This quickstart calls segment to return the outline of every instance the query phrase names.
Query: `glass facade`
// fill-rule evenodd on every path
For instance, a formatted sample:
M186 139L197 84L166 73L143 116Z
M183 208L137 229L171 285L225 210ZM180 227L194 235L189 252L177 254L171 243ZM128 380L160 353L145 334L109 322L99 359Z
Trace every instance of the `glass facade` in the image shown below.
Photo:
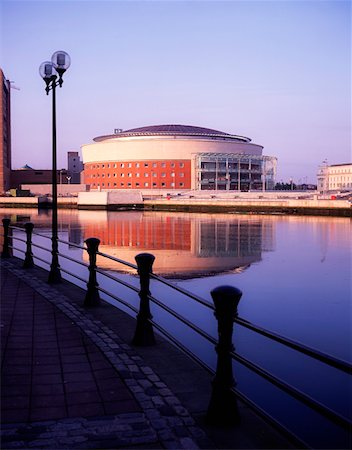
M270 190L274 189L277 158L268 156L248 155L244 154L224 153L199 153L195 155L195 164L196 190L224 190L231 191Z

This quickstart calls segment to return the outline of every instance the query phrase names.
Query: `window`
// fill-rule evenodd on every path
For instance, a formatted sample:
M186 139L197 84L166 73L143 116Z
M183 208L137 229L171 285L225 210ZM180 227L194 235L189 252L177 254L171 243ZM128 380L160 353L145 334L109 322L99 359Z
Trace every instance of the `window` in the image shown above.
M121 181L120 186L124 186L124 183L122 182Z
M145 182L144 185L146 187L150 186L149 185L148 182Z
M115 177L117 177L117 174L115 173L112 175Z
M173 181L170 185L171 187L175 187L175 183Z
M106 165L102 164L102 168L106 167L104 166Z
M148 177L150 175L148 173L144 173L144 177Z
M123 177L124 177L125 174L124 173L120 173L120 176Z
M115 169L117 166L117 164L115 162L113 166Z
M152 165L152 167L156 168L157 167L157 163L154 162Z
M153 177L157 177L157 173L153 172L152 175Z
M166 177L166 173L161 173L161 177Z
M153 187L156 187L157 185L157 183L155 182L153 182Z
M171 174L171 177L175 177L175 173L173 171Z
M184 173L179 173L180 178L181 177L184 177Z
M122 168L124 168L124 163L121 163L120 166Z
M114 182L114 186L118 185L116 184L118 183Z
M139 168L140 166L139 162L138 164L137 162L135 165L136 168Z
M111 176L109 172L107 175L107 177L110 177Z
M128 163L128 168L131 168L132 167L132 163Z
M128 187L131 187L132 186L131 182L129 182L127 183Z
M103 179L105 176L105 174L102 174Z
M179 165L180 168L183 168L184 167L184 163L182 162L180 162Z
M166 167L166 163L164 162L162 162L161 165L161 167L165 168Z
M138 183L137 181L135 185L137 186L135 187L137 187L141 186L140 185L139 181Z
M183 181L182 183L181 181L179 184L180 187L183 187L184 185Z
M132 177L132 173L128 173L128 177Z
M107 167L110 168L110 164L107 164Z
M175 167L175 163L173 161L171 164L171 167Z
M135 173L136 177L140 177L140 173L136 173L136 175Z
M144 167L148 167L150 165L148 163L144 163Z
M162 187L165 187L166 185L165 181L164 183L163 181L161 184Z

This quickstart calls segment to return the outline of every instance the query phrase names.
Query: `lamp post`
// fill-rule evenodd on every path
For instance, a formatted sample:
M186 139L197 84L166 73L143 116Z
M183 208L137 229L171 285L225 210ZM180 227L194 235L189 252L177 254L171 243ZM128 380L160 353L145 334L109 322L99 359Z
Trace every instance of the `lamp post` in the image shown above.
M41 64L39 68L40 75L44 80L46 84L46 88L45 88L47 95L52 91L52 253L52 260L48 280L49 283L59 283L61 280L61 275L58 257L58 225L57 202L57 170L56 127L56 86L62 87L63 81L62 77L64 73L70 66L70 57L65 51L57 51L52 56L51 61L46 61Z

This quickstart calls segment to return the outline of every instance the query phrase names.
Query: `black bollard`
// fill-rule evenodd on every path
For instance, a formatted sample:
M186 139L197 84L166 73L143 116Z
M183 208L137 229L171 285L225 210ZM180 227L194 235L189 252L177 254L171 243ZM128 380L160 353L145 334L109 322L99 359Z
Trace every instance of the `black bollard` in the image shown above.
M239 423L240 419L236 397L233 391L235 384L232 368L232 358L230 353L234 350L232 342L233 323L237 313L237 306L243 293L238 289L231 286L220 286L211 291L211 295L215 306L215 316L218 321L218 329L219 339L216 347L217 357L217 364L216 373L212 383L212 393L206 416L206 422L208 425L225 426L231 426Z
M2 221L4 230L4 234L3 249L1 255L2 258L9 258L11 257L10 244L10 237L9 232L10 234L10 228L9 228L11 220L7 218L3 218Z
M92 307L100 305L100 297L98 288L99 284L97 283L96 274L96 261L98 249L100 242L100 240L96 238L88 238L85 242L87 246L87 250L89 257L89 279L87 285L87 290L84 303L84 306L88 307Z
M155 259L154 255L147 253L143 253L136 255L135 259L138 267L138 273L140 277L140 290L139 294L140 300L140 309L137 318L136 328L132 344L139 346L148 346L155 345L155 340L153 327L150 321L152 317L150 310L149 300L150 290L149 292L150 278L150 273L152 273L152 266Z
M34 267L33 255L32 250L32 234L34 226L34 224L32 223L27 223L25 224L26 238L26 248L25 259L23 264L23 268L30 268Z

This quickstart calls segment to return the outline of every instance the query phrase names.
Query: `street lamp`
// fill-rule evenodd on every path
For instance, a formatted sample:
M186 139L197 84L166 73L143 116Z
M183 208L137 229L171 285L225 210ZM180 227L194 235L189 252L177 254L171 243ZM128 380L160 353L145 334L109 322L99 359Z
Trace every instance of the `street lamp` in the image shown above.
M64 73L70 66L70 57L65 51L57 51L52 56L51 61L46 61L41 64L39 68L40 75L44 80L46 84L45 90L48 96L50 89L52 92L52 239L52 260L48 280L49 283L59 283L61 280L61 276L60 267L58 259L58 233L57 200L57 178L56 143L56 87L58 86L62 87L63 81L62 77Z

